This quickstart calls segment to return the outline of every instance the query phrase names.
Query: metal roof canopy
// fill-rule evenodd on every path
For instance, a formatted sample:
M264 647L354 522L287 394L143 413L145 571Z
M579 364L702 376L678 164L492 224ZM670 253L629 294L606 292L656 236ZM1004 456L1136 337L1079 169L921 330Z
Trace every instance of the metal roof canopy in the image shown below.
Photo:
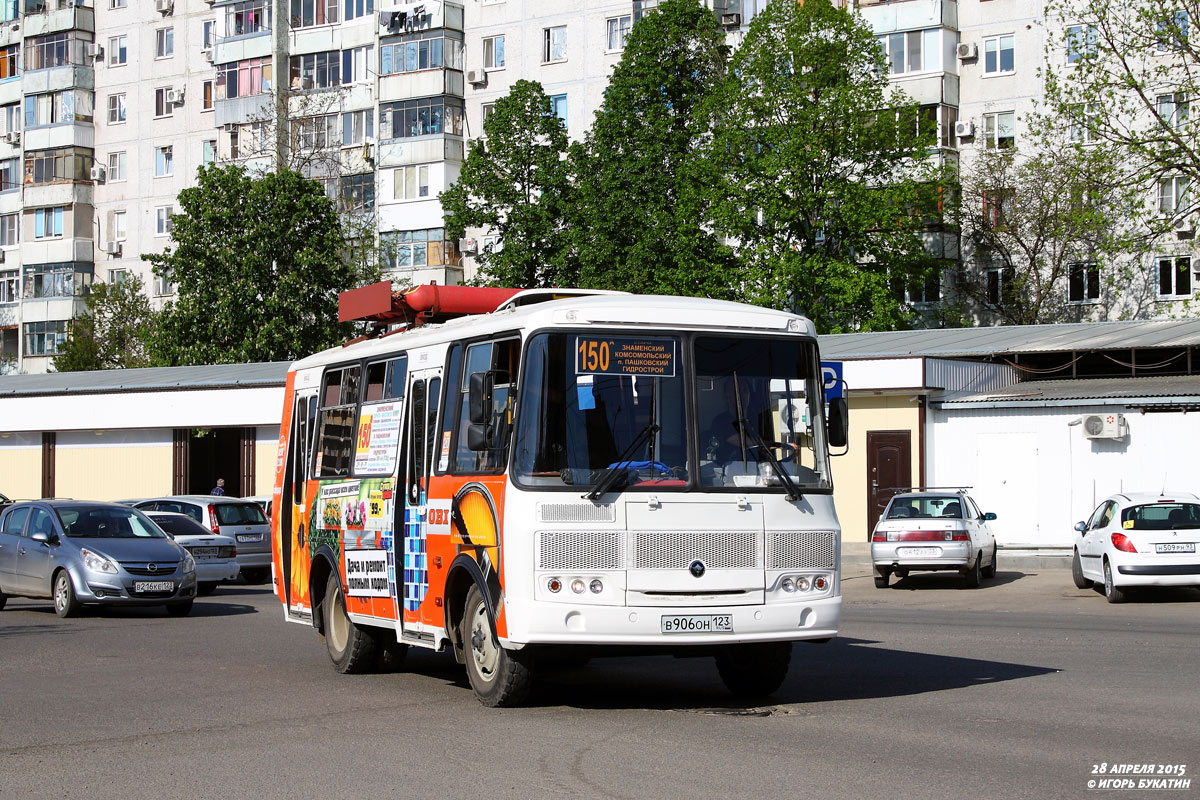
M267 362L262 363L146 368L6 376L0 378L0 397L77 394L102 394L124 392L180 391L206 389L283 387L290 362Z
M999 390L933 401L932 405L945 409L1023 407L1113 406L1146 412L1187 411L1200 411L1200 376L1156 376L1088 379L1066 379L1024 382Z

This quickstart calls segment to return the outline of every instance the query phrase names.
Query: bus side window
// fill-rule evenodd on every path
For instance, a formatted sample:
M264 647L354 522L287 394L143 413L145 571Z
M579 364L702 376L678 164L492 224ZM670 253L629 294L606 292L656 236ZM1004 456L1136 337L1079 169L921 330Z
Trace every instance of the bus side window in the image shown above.
M512 424L512 412L515 399L513 390L519 358L520 338L511 337L495 341L473 344L467 347L465 365L458 383L456 446L454 450L454 472L461 473L498 472L505 467ZM467 397L472 373L494 371L498 380L492 386L492 427L496 434L496 441L500 446L494 449L475 452L468 448L467 429L470 424Z
M410 503L415 504L419 503L423 479L425 475L426 453L425 443L426 403L426 385L424 381L416 380L411 387L411 402L410 406L411 434L409 441L408 495Z
M325 376L321 396L322 402L317 421L318 440L313 474L318 477L349 477L355 447L355 424L360 388L360 367L355 365L337 369L330 369Z
M298 504L304 502L304 485L306 478L306 467L308 463L309 435L309 398L303 397L297 399L295 415L295 432L291 443L293 498L293 503Z
M465 400L465 396L457 390L460 380L463 346L456 343L451 348L446 371L446 391L441 430L441 446L436 467L439 473L453 472L457 471L455 453L449 448L458 418L459 402Z
M427 478L433 470L438 456L437 443L437 419L440 405L441 393L441 378L433 378L428 383L428 392L427 415L425 431L426 435L426 457L424 477Z

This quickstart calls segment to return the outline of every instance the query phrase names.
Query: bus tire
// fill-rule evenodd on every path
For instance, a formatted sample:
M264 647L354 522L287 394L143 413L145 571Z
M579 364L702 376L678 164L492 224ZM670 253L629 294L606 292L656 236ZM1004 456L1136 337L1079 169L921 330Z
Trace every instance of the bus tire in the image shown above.
M744 698L761 697L772 694L782 685L790 666L793 642L768 642L720 646L715 655L716 665L722 681L733 695Z
M486 707L509 707L521 704L528 696L532 688L533 672L533 653L529 650L509 650L502 647L496 639L487 605L478 585L472 584L466 596L463 619L460 624L460 635L464 650L466 670L470 684L478 700Z
M337 672L344 674L363 673L369 671L375 663L378 646L377 638L369 631L359 627L350 620L346 611L344 596L338 574L334 573L329 576L324 601L325 639L327 650Z

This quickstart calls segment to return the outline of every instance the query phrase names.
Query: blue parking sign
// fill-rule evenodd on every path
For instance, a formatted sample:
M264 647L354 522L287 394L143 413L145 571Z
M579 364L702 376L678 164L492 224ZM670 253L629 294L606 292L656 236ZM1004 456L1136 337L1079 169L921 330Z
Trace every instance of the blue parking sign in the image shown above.
M843 397L844 392L843 373L843 363L839 361L822 361L821 363L826 403L833 399Z

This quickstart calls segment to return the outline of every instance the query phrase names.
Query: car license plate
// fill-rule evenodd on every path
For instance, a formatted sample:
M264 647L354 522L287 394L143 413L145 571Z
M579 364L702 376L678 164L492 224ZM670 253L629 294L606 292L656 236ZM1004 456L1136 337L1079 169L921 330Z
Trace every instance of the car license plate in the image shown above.
M1160 543L1155 545L1156 553L1195 553L1195 543Z
M724 615L665 615L661 617L661 632L665 634L686 633L733 633L732 615Z
M941 548L933 547L907 547L907 548L897 548L897 554L902 557L909 558L922 558L939 557L942 553Z
M173 581L134 581L134 591L139 593L148 592L163 592L174 591L175 586Z
M237 534L236 538L238 542L256 542L262 540L261 534Z
M189 550L194 557L201 558L209 558L219 556L219 547L196 547Z

